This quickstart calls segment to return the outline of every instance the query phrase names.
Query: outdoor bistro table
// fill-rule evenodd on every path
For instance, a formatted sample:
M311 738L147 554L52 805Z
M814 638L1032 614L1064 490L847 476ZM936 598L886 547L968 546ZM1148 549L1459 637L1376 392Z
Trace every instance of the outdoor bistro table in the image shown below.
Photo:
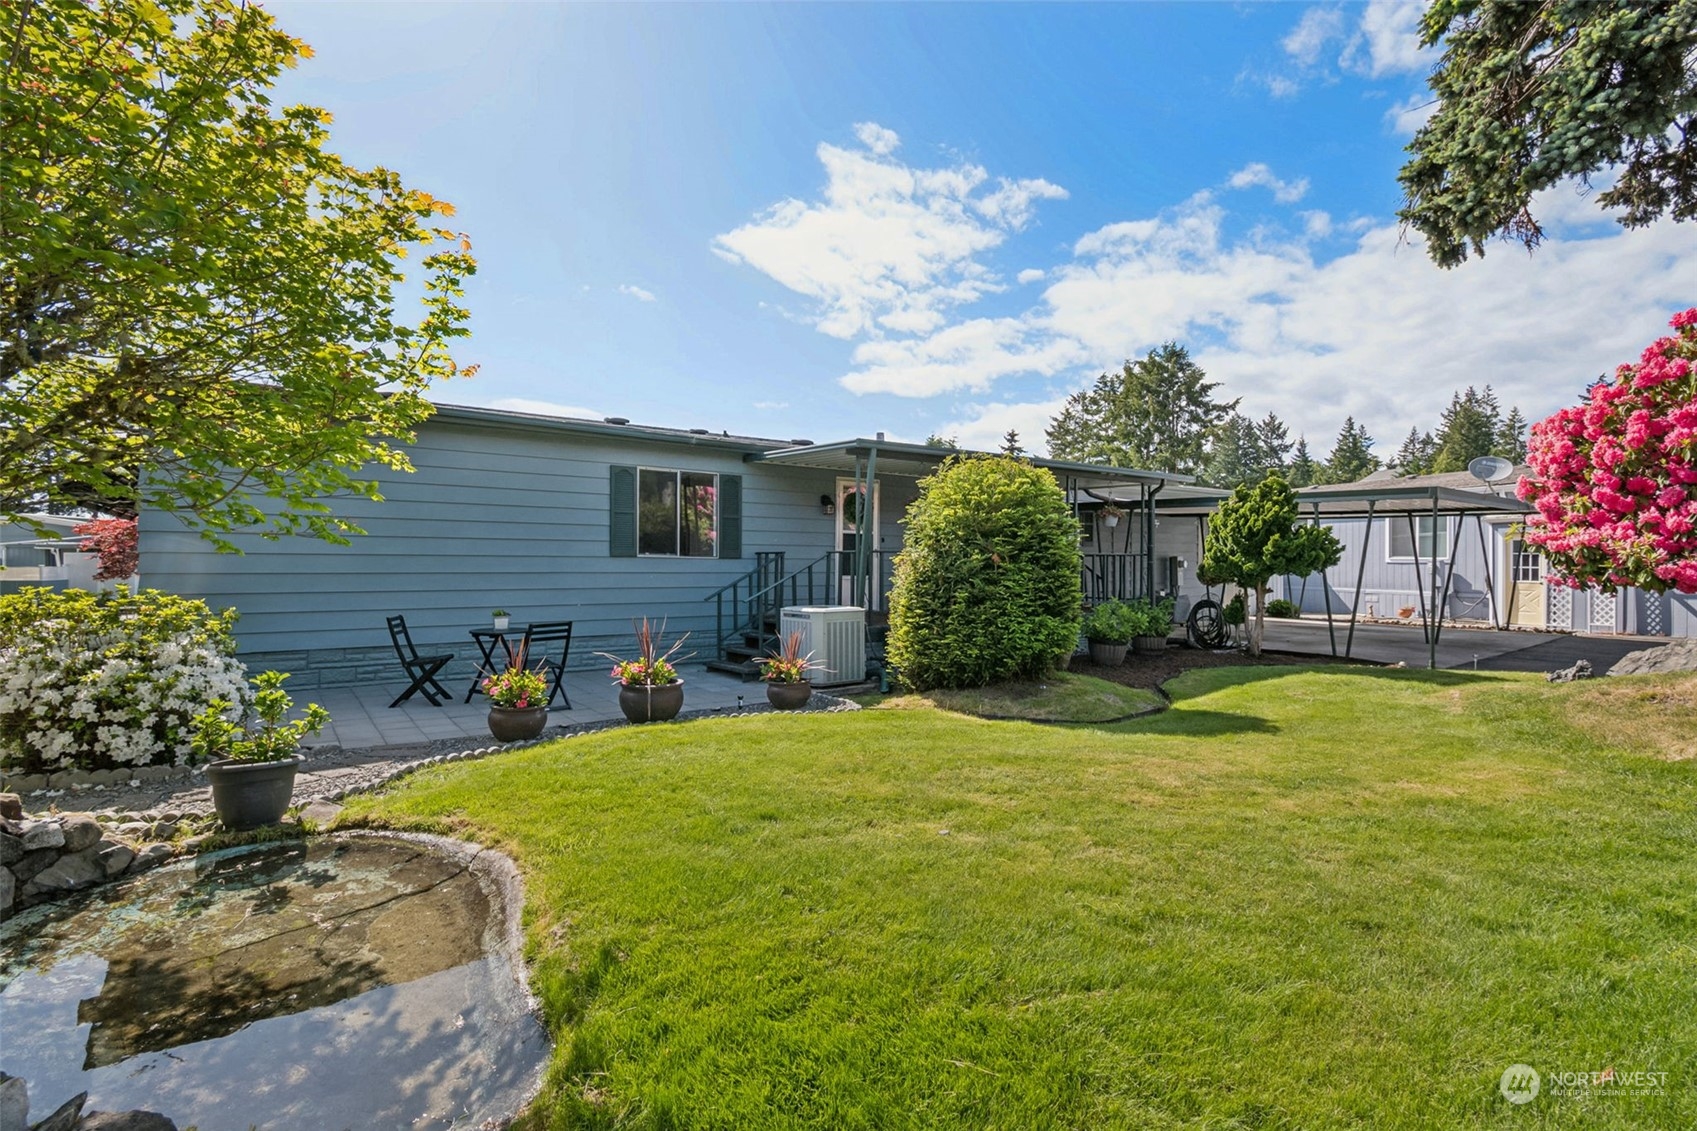
M514 643L508 639L506 630L482 629L473 629L469 631L482 656L483 664L474 674L465 699L467 704L478 691L481 680L487 675L498 674L494 654L498 646L505 652L505 663L501 665L500 671L511 665L514 659Z

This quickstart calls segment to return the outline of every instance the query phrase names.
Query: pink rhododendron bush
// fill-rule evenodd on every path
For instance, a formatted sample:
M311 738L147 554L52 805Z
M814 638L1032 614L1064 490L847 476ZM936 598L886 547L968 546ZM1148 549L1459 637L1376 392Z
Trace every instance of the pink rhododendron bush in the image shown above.
M115 595L31 587L0 598L0 768L37 773L67 768L100 770L189 762L197 715L218 699L242 706L252 701L244 666L235 656L234 609L214 615L204 603L149 589L131 596L121 586Z
M1534 475L1521 479L1517 492L1538 510L1526 523L1526 540L1544 550L1560 581L1574 585L1633 586L1656 592L1697 593L1697 311L1694 307L1671 319L1675 334L1652 343L1635 364L1621 365L1612 379L1598 381L1582 404L1564 409L1532 427L1527 458Z

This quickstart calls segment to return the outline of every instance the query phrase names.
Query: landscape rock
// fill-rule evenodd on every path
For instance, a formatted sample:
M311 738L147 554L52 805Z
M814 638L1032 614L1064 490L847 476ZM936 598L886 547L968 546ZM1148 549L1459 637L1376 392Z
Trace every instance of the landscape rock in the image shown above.
M131 840L139 839L146 836L150 827L148 822L131 820L122 822L116 825L114 830L118 835Z
M1593 677L1593 669L1589 660L1581 659L1574 663L1571 667L1546 673L1546 679L1550 682L1571 682L1579 680L1589 679Z
M60 851L56 848L45 848L29 852L9 867L10 872L15 876L19 884L25 884L31 880L40 872L55 862L60 857Z
M137 852L129 870L133 873L143 872L170 860L174 854L171 844L155 843L144 846Z
M139 1110L120 1113L100 1112L88 1112L79 1125L79 1131L178 1131L176 1124L169 1118L157 1112Z
M137 853L127 845L119 844L99 850L99 858L107 878L114 878L124 872L135 859Z
M73 891L104 881L108 876L97 854L91 849L78 853L62 856L54 863L36 875L26 887L24 895L49 895Z
M319 825L325 825L331 822L343 810L343 806L324 800L311 802L301 810L300 816Z
M87 1099L87 1092L72 1097L45 1119L33 1125L31 1131L75 1131L81 1111Z
M1679 640L1628 654L1609 669L1608 675L1615 676L1697 671L1697 640Z
M8 777L8 785L18 794L31 793L46 788L47 779L46 775L38 774L28 774Z
M0 832L0 866L9 866L21 859L26 852L21 838L8 832Z
M28 1124L28 1100L26 1082L21 1078L0 1073L0 1131L26 1131Z
M146 835L156 840L169 840L175 837L178 831L179 823L177 819L162 819L153 823L146 831Z
M16 900L17 892L17 883L10 869L0 868L0 918L7 916ZM4 1131L6 1124L0 1118L0 1131ZM3 1105L0 1105L0 1111L3 1111Z
M101 839L104 834L97 820L91 814L70 814L60 819L64 852L76 853L95 846Z
M24 814L21 799L17 793L0 793L0 818L22 821Z
M65 842L63 829L59 821L47 817L24 822L21 833L22 845L26 852L46 848L61 848Z

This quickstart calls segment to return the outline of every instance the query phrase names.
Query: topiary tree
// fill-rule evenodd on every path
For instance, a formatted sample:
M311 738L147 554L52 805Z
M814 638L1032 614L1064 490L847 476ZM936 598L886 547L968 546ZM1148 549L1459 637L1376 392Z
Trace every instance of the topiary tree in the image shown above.
M1081 567L1077 523L1053 474L1010 457L952 458L920 483L920 495L907 512L905 546L897 559L890 608L889 656L905 683L919 690L984 686L998 681L1042 676L1076 648L1081 622Z
M1567 408L1533 426L1527 454L1533 475L1521 479L1516 492L1538 509L1526 524L1525 541L1542 549L1562 581L1604 587L1634 586L1655 592L1697 593L1697 307L1673 316L1675 334L1655 341L1635 364L1621 365L1612 380L1599 380L1580 405Z
M1298 525L1298 509L1294 491L1278 476L1272 476L1253 486L1238 486L1212 519L1200 574L1217 582L1230 582L1255 593L1255 616L1250 623L1249 654L1260 655L1270 579L1279 575L1305 576L1336 564L1342 557L1342 545L1328 527Z

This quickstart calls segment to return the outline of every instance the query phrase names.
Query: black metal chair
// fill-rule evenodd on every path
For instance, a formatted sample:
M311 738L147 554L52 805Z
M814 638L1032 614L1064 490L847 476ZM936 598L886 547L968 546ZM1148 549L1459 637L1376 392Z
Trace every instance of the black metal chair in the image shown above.
M527 626L519 652L527 666L544 672L550 680L548 706L558 695L563 701L567 710L573 709L563 687L563 678L569 653L573 621L531 623ZM548 645L559 644L557 660L552 656Z
M386 622L396 653L405 672L411 683L389 706L394 709L420 691L432 706L440 706L442 700L452 699L452 695L434 678L454 658L453 654L421 656L412 641L404 616L389 616Z

